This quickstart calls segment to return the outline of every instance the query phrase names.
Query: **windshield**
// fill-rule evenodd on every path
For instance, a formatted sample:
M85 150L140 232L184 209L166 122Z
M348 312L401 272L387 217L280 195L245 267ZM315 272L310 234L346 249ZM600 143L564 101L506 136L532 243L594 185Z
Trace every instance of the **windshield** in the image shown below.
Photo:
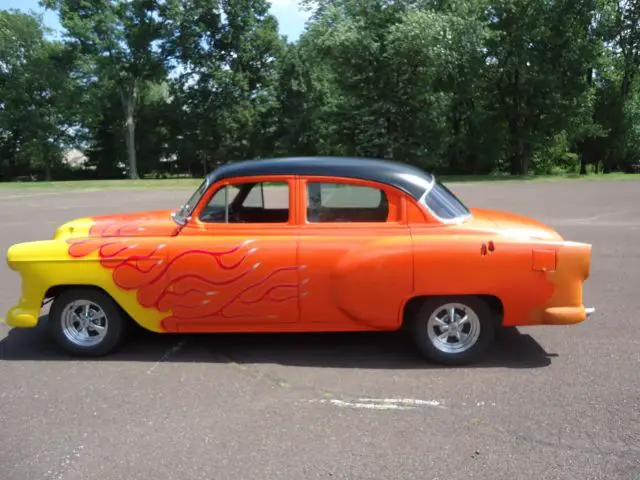
M421 203L425 205L435 216L444 221L459 220L470 215L469 209L445 186L434 179L432 187L426 192L421 199Z
M175 213L174 217L177 222L182 224L191 213L199 201L207 190L209 184L209 180L205 179L200 185L196 191L192 194L185 204Z

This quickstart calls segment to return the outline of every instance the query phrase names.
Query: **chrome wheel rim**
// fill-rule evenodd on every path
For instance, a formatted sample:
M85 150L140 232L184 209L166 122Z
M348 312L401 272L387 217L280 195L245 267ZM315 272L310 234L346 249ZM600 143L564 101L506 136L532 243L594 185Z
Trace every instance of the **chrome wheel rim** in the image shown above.
M466 305L459 303L450 303L438 307L430 316L427 323L428 336L435 348L445 353L461 353L470 349L477 341L480 335L481 328L479 319L475 311Z
M77 300L66 305L61 314L61 325L63 333L67 339L77 346L88 347L97 345L103 340L107 332L108 324L107 316L101 307L95 303L87 300Z

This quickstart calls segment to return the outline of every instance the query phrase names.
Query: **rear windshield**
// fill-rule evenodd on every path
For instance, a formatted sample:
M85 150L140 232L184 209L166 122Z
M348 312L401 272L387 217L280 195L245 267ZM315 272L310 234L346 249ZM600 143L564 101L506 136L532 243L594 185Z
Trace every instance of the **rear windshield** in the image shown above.
M438 181L434 181L433 185L422 198L421 202L428 207L431 212L441 220L455 220L464 218L470 215L470 211L448 188Z

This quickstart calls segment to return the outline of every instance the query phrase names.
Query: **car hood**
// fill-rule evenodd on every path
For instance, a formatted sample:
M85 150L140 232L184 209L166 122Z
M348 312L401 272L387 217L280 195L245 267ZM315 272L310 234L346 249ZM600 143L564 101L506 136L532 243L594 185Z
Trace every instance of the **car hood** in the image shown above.
M472 216L469 221L468 226L494 230L501 235L532 239L556 241L563 239L555 229L537 220L524 216L504 211L487 209L473 208L471 211Z
M157 236L175 236L181 228L172 218L173 210L158 210L156 211L147 211L119 214L106 215L75 219L62 225L56 230L55 239L61 239L95 237L134 237Z

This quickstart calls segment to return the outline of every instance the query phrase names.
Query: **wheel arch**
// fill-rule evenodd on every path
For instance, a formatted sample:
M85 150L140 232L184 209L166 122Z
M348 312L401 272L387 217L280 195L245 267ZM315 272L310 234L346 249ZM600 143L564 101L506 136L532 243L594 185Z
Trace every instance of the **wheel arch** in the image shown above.
M44 303L48 303L49 301L53 301L64 292L75 289L93 290L98 291L111 299L121 312L126 319L131 322L137 324L135 320L117 300L106 290L100 286L89 284L79 284L63 284L49 287L44 296Z
M88 284L64 284L52 286L48 288L44 295L44 299L54 299L60 295L64 291L72 289L91 289L99 291L104 294L108 295L112 300L117 303L113 296L108 293L105 289L96 285Z
M49 314L48 328L52 336L63 350L75 356L97 357L106 355L121 346L133 331L136 323L119 302L106 290L96 285L76 283L78 284L66 284L49 287L46 293L45 299L51 299L52 305ZM102 334L94 341L87 343L91 323L85 323L78 331L78 326L69 324L69 316L65 320L64 312L71 304L73 309L78 307L73 303L78 300L91 302L101 309L105 322L102 326ZM85 316L85 322L93 322L93 316ZM70 323L76 323L72 319Z
M487 294L448 294L446 295L420 295L412 297L405 304L402 313L401 328L407 327L408 323L414 318L422 304L427 300L438 298L449 298L453 297L464 298L478 298L484 301L489 307L492 313L496 327L502 326L504 315L504 304L498 296Z

